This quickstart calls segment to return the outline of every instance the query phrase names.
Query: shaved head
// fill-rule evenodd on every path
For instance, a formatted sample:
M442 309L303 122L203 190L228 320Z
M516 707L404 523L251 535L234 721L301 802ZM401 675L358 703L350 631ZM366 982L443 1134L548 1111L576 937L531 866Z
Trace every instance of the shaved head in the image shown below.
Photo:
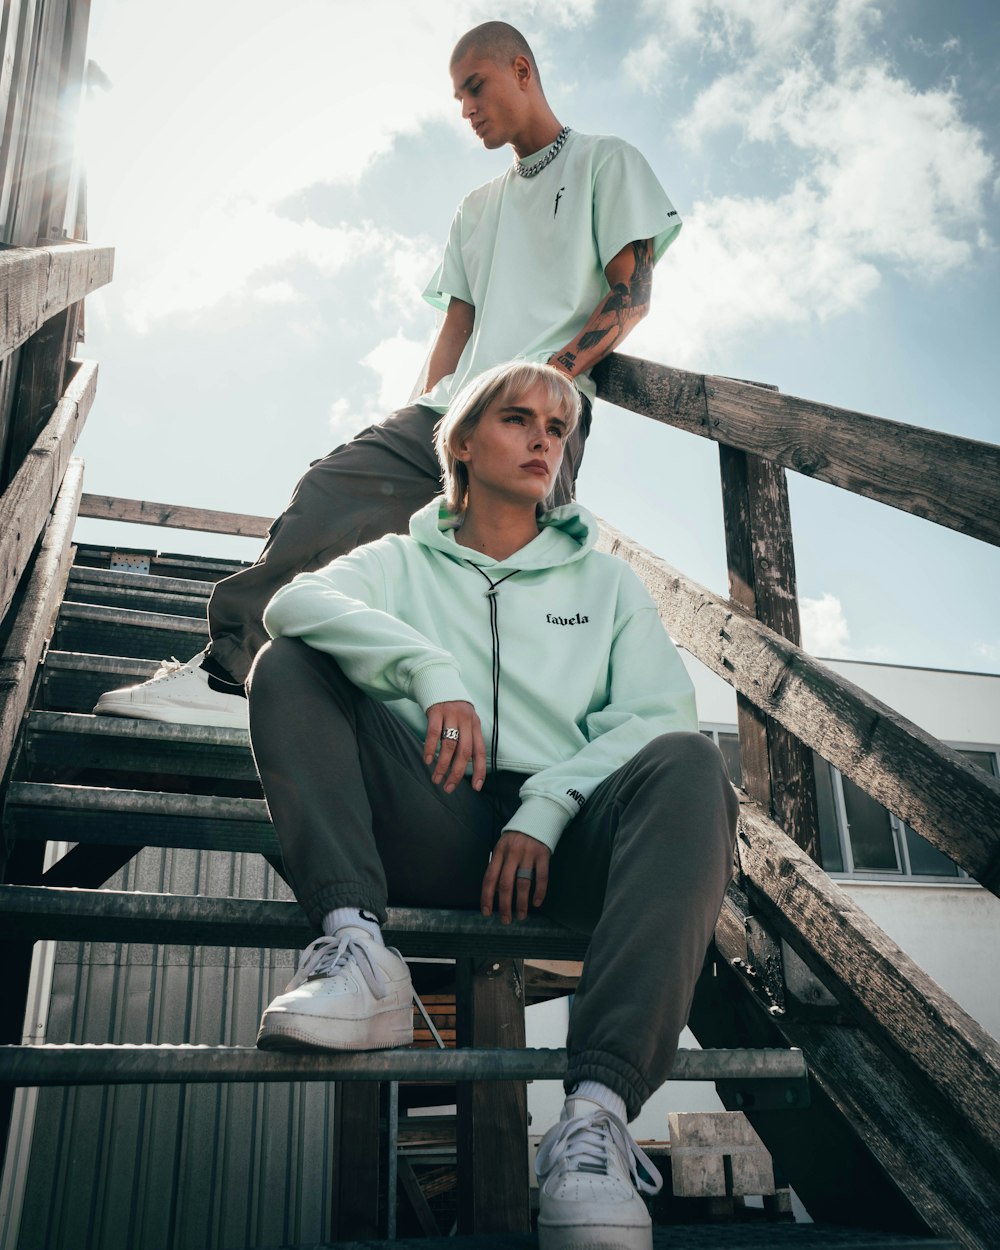
M453 66L470 53L505 67L510 65L517 56L524 56L528 61L537 80L538 76L537 64L530 47L523 35L514 27L507 23L499 21L490 21L477 26L463 35L453 50L450 63Z

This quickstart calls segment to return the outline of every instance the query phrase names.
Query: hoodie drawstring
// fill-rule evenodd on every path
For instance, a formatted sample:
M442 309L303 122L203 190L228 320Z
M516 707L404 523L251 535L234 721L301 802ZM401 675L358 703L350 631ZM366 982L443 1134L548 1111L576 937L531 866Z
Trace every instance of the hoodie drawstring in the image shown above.
M492 654L492 672L493 694L491 752L490 767L493 774L497 771L496 766L499 738L499 694L500 662L497 601L496 594L501 584L520 571L516 569L494 582L482 568L467 561L489 584L489 588L485 593L490 605L490 619Z

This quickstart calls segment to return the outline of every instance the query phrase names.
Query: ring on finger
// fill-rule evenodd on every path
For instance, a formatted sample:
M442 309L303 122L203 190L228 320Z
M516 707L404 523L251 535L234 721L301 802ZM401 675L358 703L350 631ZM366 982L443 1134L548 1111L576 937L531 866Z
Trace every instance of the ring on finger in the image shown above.
M458 729L454 727L445 727L442 732L442 739L444 740L457 742L459 740L460 734Z
M535 873L533 869L525 868L517 868L515 875L516 878L531 881L535 879Z

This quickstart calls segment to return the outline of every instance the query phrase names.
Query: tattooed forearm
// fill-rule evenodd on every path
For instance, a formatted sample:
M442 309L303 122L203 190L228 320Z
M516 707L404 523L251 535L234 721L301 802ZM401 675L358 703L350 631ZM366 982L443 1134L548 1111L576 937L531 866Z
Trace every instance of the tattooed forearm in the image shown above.
M608 294L598 306L576 339L569 343L562 353L549 358L574 374L588 370L616 347L649 309L654 259L651 239L634 242L617 254L606 270L610 288Z

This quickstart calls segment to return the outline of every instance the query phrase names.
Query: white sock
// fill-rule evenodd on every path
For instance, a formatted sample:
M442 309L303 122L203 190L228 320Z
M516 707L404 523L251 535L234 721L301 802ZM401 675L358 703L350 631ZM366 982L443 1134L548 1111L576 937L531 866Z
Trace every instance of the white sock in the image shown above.
M577 1083L572 1092L567 1096L567 1100L574 1098L584 1098L596 1103L603 1108L619 1118L623 1123L627 1123L627 1114L625 1102L620 1096L606 1086L598 1082L590 1080L584 1080Z
M355 907L344 907L334 909L327 913L322 922L323 935L332 936L345 927L361 928L367 931L375 942L380 946L384 945L380 924L373 914Z

